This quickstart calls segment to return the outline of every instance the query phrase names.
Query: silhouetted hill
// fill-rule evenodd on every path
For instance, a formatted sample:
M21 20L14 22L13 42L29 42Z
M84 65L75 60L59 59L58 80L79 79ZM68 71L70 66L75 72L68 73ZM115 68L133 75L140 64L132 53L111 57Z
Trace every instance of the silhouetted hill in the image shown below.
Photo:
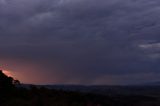
M101 85L97 86L95 85L91 86L79 85L37 85L35 86L39 88L44 87L48 89L51 89L67 91L73 91L77 92L90 93L104 95L145 95L143 94L148 95L159 95L160 93L160 86L153 85L155 86L149 85L143 85L121 86L113 86ZM28 88L29 88L30 85L25 85L24 83L23 87Z
M160 81L156 81L158 82L149 82L144 84L144 85L153 86L160 86Z
M39 86L31 85L21 85L23 86L18 86L18 87L6 100L4 100L0 106L159 106L160 102L159 103L160 97L160 87L158 86L85 86L77 85L79 86L71 85L48 85L44 86L40 85Z
M160 102L160 86L141 85L141 86L136 85L134 86L99 86L93 85L95 86L74 85L38 85L24 84L20 84L19 81L15 80L12 78L7 76L0 71L0 106L159 106Z

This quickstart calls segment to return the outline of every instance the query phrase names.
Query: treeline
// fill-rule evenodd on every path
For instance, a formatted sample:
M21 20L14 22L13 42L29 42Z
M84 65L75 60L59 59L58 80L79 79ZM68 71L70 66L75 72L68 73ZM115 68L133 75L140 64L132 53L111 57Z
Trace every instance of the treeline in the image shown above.
M37 88L36 86L32 85L28 88L25 88L21 86L19 81L7 76L0 71L0 106L159 106L160 102L160 98L158 97L152 97L137 95L127 95L129 96L119 95L115 96L109 95L111 96L92 94L88 93L76 92L60 90L48 89L44 87Z
M59 90L49 89L43 88L45 87L38 88L35 86L30 86L30 88L28 89L22 87L14 89L14 90L5 96L3 94L1 101L2 99L0 106L105 106L109 105L107 101L109 101L109 97L106 102L105 98L106 99L107 98L100 95L89 94L85 93L75 92Z

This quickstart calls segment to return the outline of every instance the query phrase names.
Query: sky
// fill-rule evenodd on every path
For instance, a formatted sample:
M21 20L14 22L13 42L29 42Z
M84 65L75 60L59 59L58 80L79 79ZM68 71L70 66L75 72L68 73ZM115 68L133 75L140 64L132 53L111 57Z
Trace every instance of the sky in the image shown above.
M160 81L160 12L160 0L0 0L0 67L1 69L10 71L14 77L24 83L41 84L84 84L89 85L98 84L102 85L131 84L142 83L156 81Z

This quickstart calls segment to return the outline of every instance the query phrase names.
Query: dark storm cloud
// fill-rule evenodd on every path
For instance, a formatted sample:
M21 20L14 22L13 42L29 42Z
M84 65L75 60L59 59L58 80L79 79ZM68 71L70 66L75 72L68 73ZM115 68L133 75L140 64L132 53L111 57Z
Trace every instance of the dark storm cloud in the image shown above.
M97 83L101 84L104 83L124 83L133 83L138 80L146 80L150 78L153 80L159 80L158 77L153 78L153 76L159 74L159 63L160 53L159 55L160 48L159 44L160 40L159 33L160 35L160 23L159 19L160 3L158 0L126 0L128 1L120 0L33 0L35 1L27 0L0 0L0 53L1 51L0 57L7 61L5 64L9 61L14 61L18 68L19 60L24 61L24 68L28 61L38 67L38 71L44 74L44 77L48 77L48 82L52 82L52 77L58 76L57 83L84 83L88 84ZM140 77L139 75L144 75L144 77Z

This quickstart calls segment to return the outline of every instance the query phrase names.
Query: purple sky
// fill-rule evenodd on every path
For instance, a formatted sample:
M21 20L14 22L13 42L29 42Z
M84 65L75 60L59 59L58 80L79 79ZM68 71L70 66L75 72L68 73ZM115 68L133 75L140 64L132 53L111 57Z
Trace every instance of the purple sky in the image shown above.
M25 83L44 84L130 84L154 81L160 81L160 12L160 0L0 0L0 62L1 68L12 72L16 78Z

